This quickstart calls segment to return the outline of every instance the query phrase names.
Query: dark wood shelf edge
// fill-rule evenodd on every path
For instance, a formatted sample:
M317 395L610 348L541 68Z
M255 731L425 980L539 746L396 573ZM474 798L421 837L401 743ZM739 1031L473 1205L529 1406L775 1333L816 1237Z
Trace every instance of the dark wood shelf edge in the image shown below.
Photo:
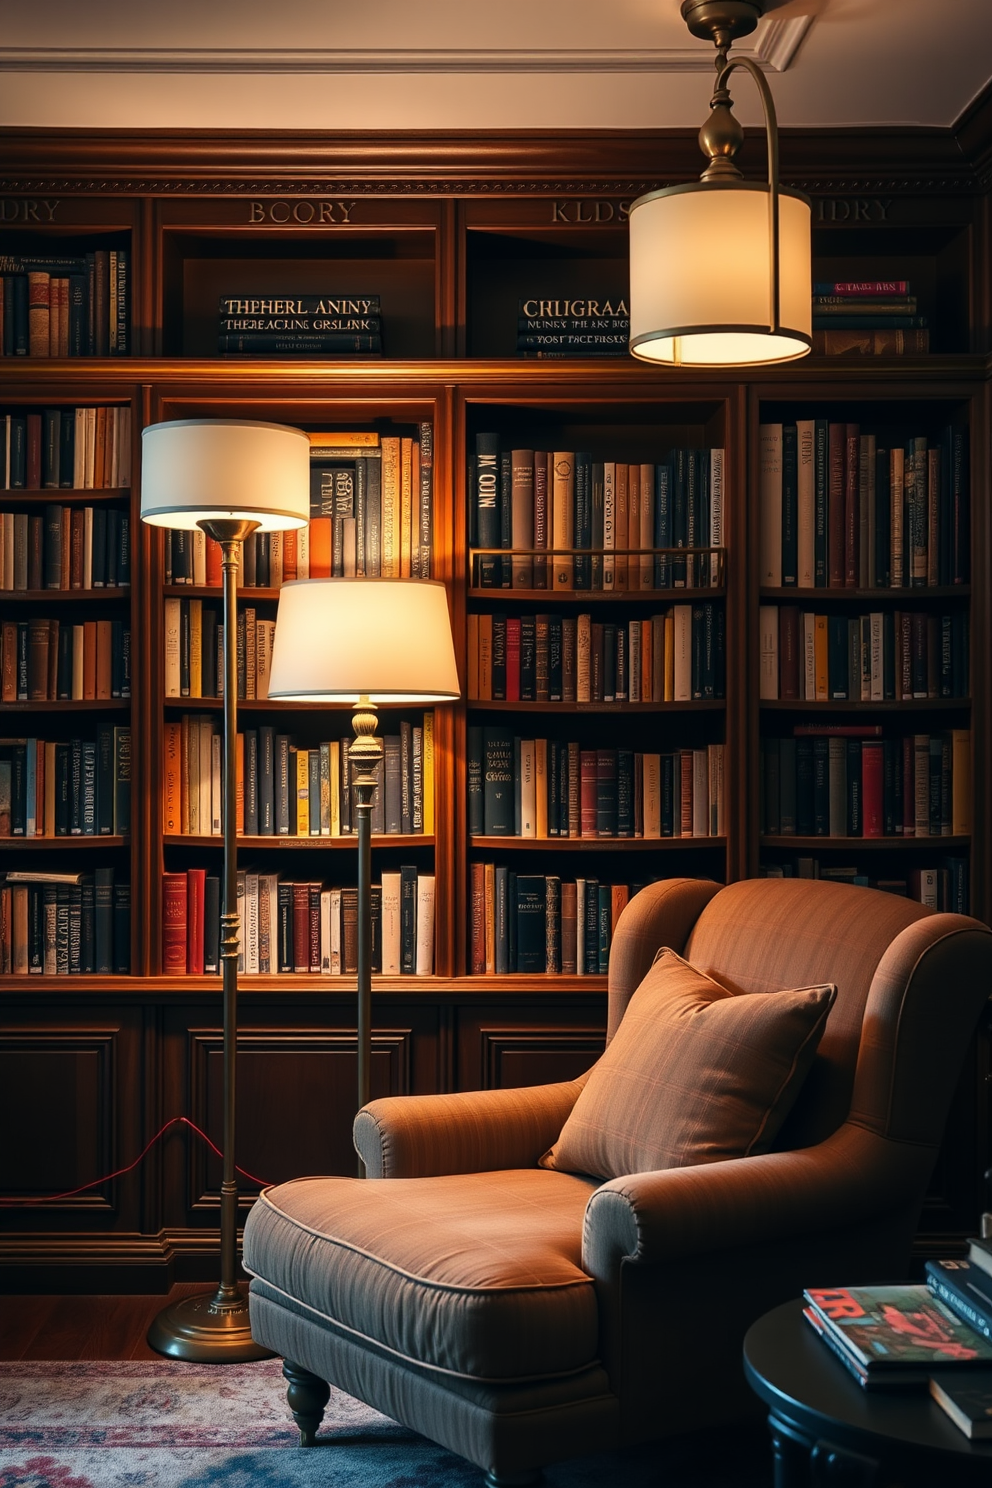
M418 994L429 1000L439 997L456 998L466 995L539 992L551 991L563 995L584 992L606 994L607 975L548 974L544 973L455 977L372 977L373 994L390 996ZM69 993L90 997L97 994L179 1000L191 994L222 994L222 978L217 976L162 977L73 975L56 977L39 975L0 975L0 995L20 992ZM239 979L239 997L274 993L332 993L354 998L357 992L355 975L330 976L308 973L275 975L243 975Z
M237 846L252 850L258 850L284 847L296 850L312 847L338 849L357 848L357 834L348 834L337 836L313 836L305 837L286 834L241 836L237 837ZM435 834L372 834L372 844L376 847L432 847L436 845ZM166 847L184 846L223 849L223 835L193 835L172 833L164 835L163 841Z
M811 711L818 713L842 712L868 714L880 712L931 711L958 711L968 709L972 706L972 698L915 698L910 699L869 702L857 702L841 700L827 701L770 700L766 698L759 703L761 710L807 713Z
M809 597L831 600L875 600L879 599L893 601L906 599L921 600L933 600L949 598L968 599L971 595L971 584L966 585L870 588L863 589L832 587L760 588L759 595L760 599L797 600Z
M468 848L490 851L529 851L542 850L584 852L654 851L658 850L687 849L700 846L723 849L727 847L727 838L723 836L636 838L623 837L583 838L564 837L526 838L512 836L470 836Z
M807 837L772 835L762 835L759 839L760 847L795 848L804 850L825 848L832 849L903 850L908 851L914 848L939 848L943 850L966 849L970 847L972 838L968 836L944 837L929 836L839 837L835 836Z
M663 713L670 712L721 711L726 709L726 699L703 699L687 701L669 702L630 703L625 701L614 703L569 703L508 700L476 700L468 700L467 706L469 710L488 711L510 711L569 714Z
M86 847L126 847L130 845L131 838L118 835L82 834L65 836L0 836L0 852L27 849L31 850L62 849Z

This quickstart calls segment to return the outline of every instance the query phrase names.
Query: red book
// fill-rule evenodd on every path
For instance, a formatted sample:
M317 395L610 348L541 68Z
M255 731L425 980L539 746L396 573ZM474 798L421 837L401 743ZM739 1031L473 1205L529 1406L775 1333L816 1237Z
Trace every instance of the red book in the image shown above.
M485 864L473 862L470 866L470 900L471 922L470 951L470 972L474 975L481 975L485 973Z
M293 882L292 887L293 922L294 972L306 974L309 970L309 951L310 945L309 882Z
M863 836L868 837L882 837L884 833L883 787L884 783L884 744L880 741L865 741L862 746Z
M900 668L899 673L898 696L904 700L913 699L912 655L912 612L897 612L896 621L896 635L899 648L899 658Z
M799 606L781 605L779 612L779 695L782 700L801 701L801 632L802 622Z
M320 904L321 886L320 882L313 882L307 885L308 893L309 915L309 969L311 973L319 973L321 969L320 962Z
M845 466L847 425L840 423L830 423L828 431L828 519L827 528L828 550L828 586L833 587L845 587Z
M881 296L902 295L910 293L910 282L905 280L873 280L871 281L848 281L827 283L817 282L814 287L814 294L829 294L847 297L857 297L872 298Z
M845 566L844 581L846 587L857 587L859 576L859 537L860 515L859 488L860 454L860 425L848 423L846 429L844 472L844 562Z
M309 528L309 578L330 578L332 574L332 518L329 516L311 517Z
M521 623L519 617L507 617L505 624L505 697L507 701L518 701L520 697L520 669Z
M580 832L582 837L598 837L597 817L597 754L595 750L581 750L580 755Z
M915 751L914 736L906 734L902 740L902 800L903 816L901 830L903 837L911 837L915 835Z
M297 577L297 539L295 530L288 530L283 533L283 582L295 581Z
M187 958L187 914L188 892L186 873L164 873L162 879L162 974L185 975Z
M206 868L190 868L187 872L187 933L186 972L190 975L202 975L204 971L204 952L205 890Z
M549 548L549 509L548 505L549 459L547 452L534 451L534 549L545 550ZM535 590L548 588L547 577L547 558L535 557L533 569Z
M205 561L205 580L207 585L220 587L222 583L222 551L220 543L215 539L207 536L206 540Z
M31 490L41 489L42 484L42 417L40 413L28 413L26 417L26 487Z

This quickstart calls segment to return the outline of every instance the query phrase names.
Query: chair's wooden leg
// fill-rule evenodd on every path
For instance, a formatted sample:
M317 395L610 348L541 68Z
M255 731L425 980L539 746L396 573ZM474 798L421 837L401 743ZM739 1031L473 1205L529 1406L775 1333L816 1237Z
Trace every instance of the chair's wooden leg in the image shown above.
M491 1468L486 1473L484 1481L485 1488L531 1488L543 1481L543 1473L539 1470L511 1473L499 1473Z
M300 1447L313 1447L330 1393L330 1387L326 1382L290 1360L284 1360L282 1373L288 1383L287 1400L295 1421L300 1430Z

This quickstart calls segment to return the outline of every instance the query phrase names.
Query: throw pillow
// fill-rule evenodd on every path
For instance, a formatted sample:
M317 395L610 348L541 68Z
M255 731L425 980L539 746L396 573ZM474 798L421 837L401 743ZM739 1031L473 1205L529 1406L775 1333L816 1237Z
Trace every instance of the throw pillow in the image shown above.
M540 1160L542 1167L606 1178L746 1156L768 1150L809 1069L837 990L831 985L760 994L734 994L665 947L633 995L613 1040L591 1073L554 1146Z

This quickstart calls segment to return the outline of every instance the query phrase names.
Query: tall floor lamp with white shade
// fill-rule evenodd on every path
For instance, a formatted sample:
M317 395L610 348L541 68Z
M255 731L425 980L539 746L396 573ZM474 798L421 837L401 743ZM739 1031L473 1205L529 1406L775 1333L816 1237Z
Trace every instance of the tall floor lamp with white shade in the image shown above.
M371 1059L371 811L383 741L376 735L377 705L450 702L460 695L446 595L442 582L415 579L330 579L292 581L281 588L269 682L269 698L289 701L350 703L355 740L349 752L356 804L358 867L358 951L357 962L358 1110L370 1099Z
M237 905L236 783L237 694L237 575L239 551L246 537L256 531L276 531L304 527L309 519L309 439L300 429L268 423L215 419L191 419L157 423L143 429L140 515L146 523L169 528L202 531L221 544L223 585L223 876L220 951L223 983L223 1166L220 1199L221 1278L214 1294L199 1294L166 1308L152 1323L147 1340L156 1350L179 1359L197 1362L243 1362L271 1356L251 1340L247 1298L237 1279L238 1195L235 1162L235 1090L240 923Z

